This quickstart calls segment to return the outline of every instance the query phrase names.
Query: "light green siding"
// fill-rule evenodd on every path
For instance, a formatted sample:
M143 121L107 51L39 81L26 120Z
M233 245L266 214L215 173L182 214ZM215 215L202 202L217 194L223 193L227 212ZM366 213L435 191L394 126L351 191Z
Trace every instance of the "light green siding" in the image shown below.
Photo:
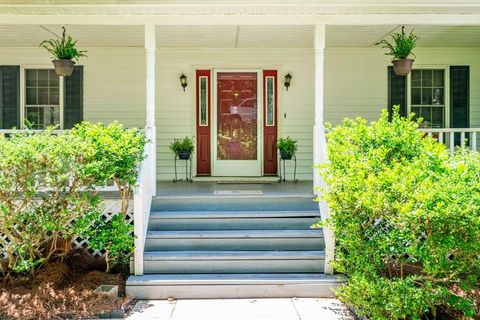
M169 180L173 178L173 156L168 146L173 139L195 134L195 69L240 68L277 69L279 78L278 99L279 136L289 136L299 141L298 160L299 179L312 179L312 129L314 122L314 57L312 49L232 49L164 48L158 47L157 52L157 70L156 115L158 144L157 153L158 179ZM134 126L143 127L145 123L145 52L142 47L119 48L87 48L89 57L80 61L84 67L84 119L93 122L109 122L117 120L130 127ZM325 52L325 120L337 124L345 117L363 116L371 120L378 118L380 111L387 103L387 67L390 62L379 48L345 48L328 47ZM471 126L480 126L480 90L476 90L480 84L480 57L478 48L417 48L415 66L428 66L470 65L470 96ZM17 65L39 67L50 67L50 57L40 48L0 48L0 65ZM288 92L283 88L283 77L288 71L293 75L292 84ZM188 77L188 86L183 93L178 77L184 72Z

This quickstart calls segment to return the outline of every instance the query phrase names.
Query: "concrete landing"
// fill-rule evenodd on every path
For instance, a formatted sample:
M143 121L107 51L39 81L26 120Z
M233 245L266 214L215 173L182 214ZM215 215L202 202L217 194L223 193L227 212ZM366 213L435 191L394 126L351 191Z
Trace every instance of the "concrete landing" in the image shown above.
M240 299L220 300L216 299L208 300L173 300L139 301L133 314L126 319L130 320L147 320L145 319L163 320L264 320L353 320L354 318L343 303L335 299L293 299Z

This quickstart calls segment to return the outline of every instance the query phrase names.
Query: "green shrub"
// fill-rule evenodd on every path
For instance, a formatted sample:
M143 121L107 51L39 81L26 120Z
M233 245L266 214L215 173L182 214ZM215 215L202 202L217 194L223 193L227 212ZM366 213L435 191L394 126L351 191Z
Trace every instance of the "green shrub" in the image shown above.
M133 249L133 238L132 227L126 218L129 203L138 173L138 168L143 158L143 152L146 141L144 134L136 129L124 129L118 122L109 125L82 123L70 132L58 136L52 135L51 129L41 133L16 133L7 138L0 137L0 218L0 236L0 254L7 256L7 263L0 263L0 270L5 274L12 272L33 272L41 265L53 257L60 257L68 253L72 247L72 240L79 236L88 238L91 244L89 249L105 251L108 270L114 263L124 262ZM102 220L101 199L91 186L105 182L112 179L118 187L122 198L122 207L119 213L109 221Z
M9 138L0 138L0 208L0 232L9 239L0 238L1 253L5 253L9 259L7 269L17 272L32 271L39 265L53 256L68 254L72 237L82 231L83 225L76 222L83 217L90 217L98 212L99 200L95 195L85 192L81 192L81 188L91 185L96 179L90 174L88 167L92 164L94 151L90 144L70 135L53 136L49 130L39 134L15 134Z
M467 296L456 293L454 287L460 287L465 292L478 286L480 278L480 156L476 153L460 149L454 157L450 157L444 146L417 130L421 119L414 123L411 118L400 118L397 108L390 122L385 109L379 121L368 124L365 119L345 120L342 125L331 129L327 136L330 163L322 167L321 173L328 186L324 196L331 209L331 217L327 223L335 232L337 245L335 263L337 270L349 276L348 284L337 292L343 300L355 305L372 319L418 319L425 314L436 314L440 309L449 308L470 317L476 312L474 302Z
M113 181L118 188L120 192L122 202L121 213L125 217L137 178L139 165L144 158L143 151L147 140L144 134L138 129L126 129L116 121L108 125L100 123L94 124L88 122L84 122L76 126L71 130L71 134L76 137L91 144L95 152L94 157L94 161L90 167L90 169L96 178L96 183L102 184L108 181Z
M112 266L119 263L124 264L128 264L128 259L134 248L133 226L129 222L124 220L121 215L114 215L111 220L105 220L102 216L98 216L89 229L82 235L89 239L89 248L96 250L105 250L106 272L110 271Z

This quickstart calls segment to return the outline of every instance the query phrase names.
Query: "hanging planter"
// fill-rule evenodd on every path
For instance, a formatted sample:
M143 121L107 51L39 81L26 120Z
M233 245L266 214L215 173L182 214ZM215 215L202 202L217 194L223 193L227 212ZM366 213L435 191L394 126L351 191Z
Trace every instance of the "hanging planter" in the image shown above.
M77 40L74 41L71 36L67 35L66 32L65 27L62 27L63 31L61 39L53 39L42 41L40 44L40 46L46 49L52 56L54 68L57 75L67 77L71 75L75 66L75 62L81 57L86 57L85 53L88 51L78 50L76 46Z
M390 34L392 40L390 41L383 39L376 43L376 45L389 50L385 54L393 57L392 62L395 74L404 76L408 74L411 70L413 66L414 60L410 57L415 57L413 50L419 37L414 34L413 30L407 35L405 32L405 28L403 25L401 33L394 33Z

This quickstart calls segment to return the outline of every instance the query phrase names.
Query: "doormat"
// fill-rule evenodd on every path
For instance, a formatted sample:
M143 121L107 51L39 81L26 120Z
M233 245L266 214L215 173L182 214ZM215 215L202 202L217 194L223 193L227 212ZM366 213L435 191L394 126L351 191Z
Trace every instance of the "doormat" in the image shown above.
M271 181L253 180L235 180L233 181L217 181L216 183L221 185L236 184L234 185L251 184L265 184L265 185L273 183Z
M215 190L214 193L216 195L259 195L263 194L261 190Z

